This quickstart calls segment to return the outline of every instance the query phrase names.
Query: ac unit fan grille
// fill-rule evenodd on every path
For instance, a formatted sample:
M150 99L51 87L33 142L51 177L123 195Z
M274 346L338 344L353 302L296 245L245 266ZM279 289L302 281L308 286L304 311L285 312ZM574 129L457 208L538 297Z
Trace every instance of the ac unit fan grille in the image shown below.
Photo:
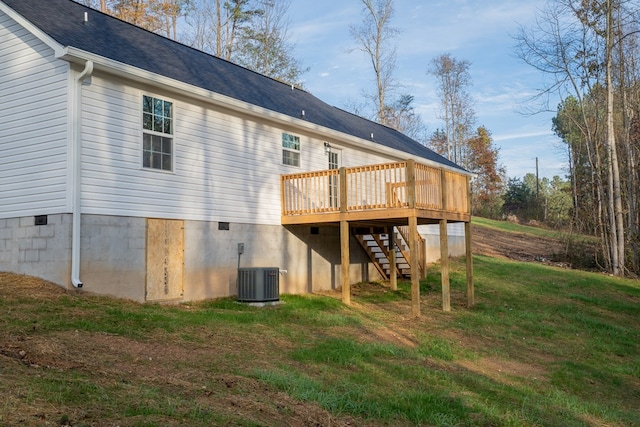
M271 267L265 268L259 267L257 268L242 268L238 269L238 301L255 303L279 301L279 268Z

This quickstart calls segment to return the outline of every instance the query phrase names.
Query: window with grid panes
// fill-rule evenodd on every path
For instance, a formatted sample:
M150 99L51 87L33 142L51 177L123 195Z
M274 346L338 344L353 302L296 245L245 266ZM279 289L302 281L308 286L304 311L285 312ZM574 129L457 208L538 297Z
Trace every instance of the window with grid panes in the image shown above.
M282 135L282 158L283 164L293 166L300 166L300 137L284 133Z
M173 171L173 106L172 102L150 96L144 95L143 99L143 168Z

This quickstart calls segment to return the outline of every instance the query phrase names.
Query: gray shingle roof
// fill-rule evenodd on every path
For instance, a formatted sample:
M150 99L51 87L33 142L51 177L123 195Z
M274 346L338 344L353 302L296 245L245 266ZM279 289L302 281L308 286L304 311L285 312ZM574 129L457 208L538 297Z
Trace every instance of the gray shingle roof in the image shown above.
M297 89L224 60L155 34L69 0L1 0L64 47L72 47L233 98L276 112L297 118L305 111L305 121L368 140L373 132L376 143L459 169L460 167L399 132L329 105L307 92ZM89 13L88 24L83 22L85 12Z

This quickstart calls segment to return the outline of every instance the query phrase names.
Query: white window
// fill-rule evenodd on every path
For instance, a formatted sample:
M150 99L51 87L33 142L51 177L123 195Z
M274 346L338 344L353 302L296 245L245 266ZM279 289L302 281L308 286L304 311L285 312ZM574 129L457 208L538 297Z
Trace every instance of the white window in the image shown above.
M146 168L169 171L173 171L173 111L172 102L150 96L143 95L143 167Z
M282 158L283 164L287 165L296 166L300 167L300 137L284 133L282 135Z

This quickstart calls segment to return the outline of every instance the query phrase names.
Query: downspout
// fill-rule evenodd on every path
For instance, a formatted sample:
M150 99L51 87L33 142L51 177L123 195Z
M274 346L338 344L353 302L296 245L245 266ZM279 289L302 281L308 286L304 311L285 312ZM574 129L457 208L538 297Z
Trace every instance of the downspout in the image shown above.
M83 71L75 78L74 123L74 134L72 144L72 162L73 174L72 197L72 237L71 268L71 282L75 288L81 288L83 284L80 277L81 209L81 175L82 157L81 153L82 139L82 85L91 83L90 78L93 72L93 61L87 60Z

